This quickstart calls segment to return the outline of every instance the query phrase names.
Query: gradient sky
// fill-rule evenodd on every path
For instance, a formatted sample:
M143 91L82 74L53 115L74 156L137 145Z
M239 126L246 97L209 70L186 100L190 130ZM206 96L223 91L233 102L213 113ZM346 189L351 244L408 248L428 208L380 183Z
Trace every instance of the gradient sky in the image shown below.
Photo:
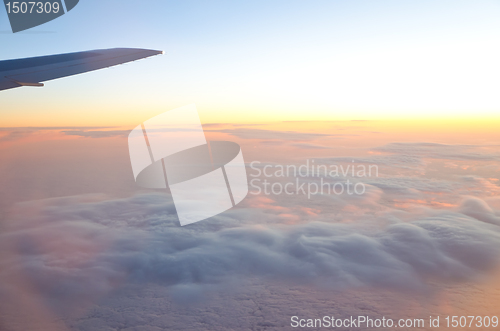
M122 125L132 125L172 108L196 102L203 122L254 122L276 120L312 120L410 118L498 118L500 103L498 97L500 69L500 3L496 1L276 1L112 1L82 0L74 10L58 19L28 31L11 34L5 10L0 10L1 59L7 59L115 47L138 47L164 50L166 55L114 68L49 82L42 89L22 88L0 93L1 126Z
M500 154L499 150L500 2L496 1L196 1L82 0L74 10L54 21L22 33L12 34L4 10L0 8L0 58L17 58L114 47L135 47L165 50L165 55L99 71L48 82L44 88L22 88L0 91L0 298L0 330L178 330L269 329L286 329L293 314L306 317L368 315L374 318L420 318L454 316L496 316L500 302ZM162 112L195 102L208 139L233 141L240 145L247 165L256 160L261 165L302 165L311 160L324 165L377 165L381 175L362 179L345 176L339 179L365 182L366 195L251 194L236 208L188 227L180 227L171 195L165 190L145 190L136 185L131 168L127 136L133 127ZM273 177L268 181L279 184L298 179L320 185L323 177Z

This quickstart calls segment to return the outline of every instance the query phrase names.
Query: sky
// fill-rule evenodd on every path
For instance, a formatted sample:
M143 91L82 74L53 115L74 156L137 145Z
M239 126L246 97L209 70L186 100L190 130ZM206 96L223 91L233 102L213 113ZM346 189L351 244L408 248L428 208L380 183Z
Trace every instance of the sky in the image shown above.
M7 59L115 47L134 47L164 50L166 55L96 72L49 82L43 89L25 88L3 92L0 98L3 126L132 125L166 110L193 103L197 104L203 122L260 122L282 120L391 119L410 119L421 118L498 120L500 102L496 96L499 87L500 29L500 4L495 1L343 1L259 1L245 2L223 1L148 1L146 5L135 1L110 1L84 0L72 11L56 20L25 32L11 34L5 10L0 11L1 59Z
M82 0L70 13L39 27L12 35L4 10L0 9L0 59L8 59L116 47L135 47L162 50L167 54L107 69L47 82L43 88L19 88L0 91L0 330L84 331L89 330L291 330L290 317L308 318L366 316L373 318L424 318L440 316L443 327L446 316L495 316L500 303L500 154L499 113L500 3L496 1L183 1ZM211 218L181 228L170 189L144 189L134 181L127 137L133 128L160 113L195 103L207 141L233 141L241 147L249 184L249 193L239 205ZM339 170L339 175L279 175L279 167L314 167ZM326 184L345 189L341 193L317 191ZM359 176L357 170L372 166L377 170L373 175ZM348 184L364 187L363 194L348 194ZM272 190L291 185L294 194ZM428 324L418 330L437 330Z

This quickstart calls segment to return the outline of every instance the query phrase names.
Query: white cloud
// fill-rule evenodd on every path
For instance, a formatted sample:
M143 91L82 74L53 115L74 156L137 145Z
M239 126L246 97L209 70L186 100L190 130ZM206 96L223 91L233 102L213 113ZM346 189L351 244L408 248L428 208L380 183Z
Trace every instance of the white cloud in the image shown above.
M446 212L408 222L393 218L388 226L377 226L375 218L348 224L324 222L290 225L270 225L257 217L273 217L273 215L242 208L205 222L182 228L178 226L172 204L167 203L168 196L157 194L135 196L129 199L94 202L80 202L78 197L47 201L38 215L13 220L12 228L0 235L1 247L3 251L16 249L12 255L2 259L1 287L14 286L8 282L22 276L58 311L66 312L83 303L95 300L121 284L159 284L190 292L191 286L208 287L237 279L257 278L279 281L287 280L297 284L322 284L336 289L368 286L409 290L425 288L427 277L449 280L458 279L471 279L495 267L500 260L500 229L484 216L494 217L492 209L479 200L464 203L464 207L480 213L472 217L460 213ZM247 218L235 219L240 213ZM27 202L24 208L34 207ZM198 297L195 290L192 298Z

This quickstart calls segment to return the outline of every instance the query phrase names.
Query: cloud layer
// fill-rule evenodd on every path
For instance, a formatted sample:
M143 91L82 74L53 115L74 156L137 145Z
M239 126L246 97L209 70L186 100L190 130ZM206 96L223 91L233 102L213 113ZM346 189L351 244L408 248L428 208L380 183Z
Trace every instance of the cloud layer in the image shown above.
M0 244L3 252L15 252L1 259L0 292L16 294L16 279L25 279L57 311L64 313L86 302L90 302L106 294L120 284L157 284L174 287L188 296L191 286L207 287L249 277L302 284L321 284L335 289L370 286L403 290L425 290L427 278L447 280L466 280L475 278L498 265L500 258L500 234L498 213L482 200L472 198L464 201L459 212L444 212L408 221L400 220L395 213L383 227L373 219L351 224L344 224L322 221L291 225L266 225L262 218L273 219L276 213L241 208L189 227L179 227L169 195L160 194L137 195L129 199L96 201L91 197L56 199L39 203L25 203L22 208L30 212L12 222L10 229L0 235ZM35 218L29 216L36 209Z

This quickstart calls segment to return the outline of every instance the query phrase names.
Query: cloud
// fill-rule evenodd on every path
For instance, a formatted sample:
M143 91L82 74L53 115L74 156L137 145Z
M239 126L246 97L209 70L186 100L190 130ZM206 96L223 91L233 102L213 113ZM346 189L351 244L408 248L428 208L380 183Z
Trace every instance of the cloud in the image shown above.
M498 186L496 182L497 178L488 179L477 176L463 176L458 178L458 179L462 185L460 189L463 193L461 194L483 196L488 195L494 195L492 194L498 195L500 192L500 186Z
M15 141L19 140L26 137L41 133L45 131L61 131L68 135L76 135L88 137L101 137L121 135L127 131L104 131L101 129L108 129L111 127L13 127L11 128L0 128L0 142Z
M298 148L307 149L332 149L333 147L326 146L314 144L304 143L297 143L291 145Z
M351 136L349 135L321 134L322 133L308 133L292 131L262 130L264 129L238 128L238 129L208 130L209 131L227 133L240 138L245 139L272 139L294 141L304 141L316 139L325 137L342 136Z
M373 149L376 151L387 153L416 156L423 158L474 161L500 161L500 154L496 152L492 152L488 149L498 146L482 145L452 145L422 142L420 143L392 143Z
M340 157L318 158L314 159L324 163L333 164L345 163L366 164L370 164L412 170L417 170L422 171L426 165L420 156L408 155L370 155L372 156L358 157Z
M382 189L387 193L400 193L407 190L417 191L425 193L445 193L449 195L461 187L461 183L454 182L446 180L440 180L436 179L402 176L403 177L375 178L371 178L367 181L372 185L376 186Z
M271 140L266 140L258 143L261 145L270 146L275 146L282 145L286 143L285 141Z
M231 123L205 123L207 124L202 124L203 127L219 127L224 126L241 127L256 126L260 126L267 125L264 123L260 124L256 123L243 123L239 124Z
M71 131L62 131L64 134L69 135L84 137L95 138L121 137L127 137L130 132L130 130L110 130L104 131L98 130L100 131L94 130L90 131L84 130L73 130Z
M474 218L480 221L500 226L500 213L496 212L484 201L475 197L466 197L462 202L459 208L460 212L464 214Z
M314 220L314 213L310 223L289 225L269 224L258 219L277 216L258 209L236 209L207 221L179 228L170 196L162 194L136 195L130 199L97 201L76 197L29 203L20 206L26 213L18 216L0 235L1 252L13 252L13 256L3 256L0 291L15 287L17 279L24 278L58 311L64 312L77 305L94 300L110 291L120 284L160 284L166 286L208 286L250 277L279 281L287 280L297 284L322 284L336 289L370 286L408 290L424 289L428 277L446 280L471 279L497 266L500 258L500 230L489 217L494 217L493 210L482 202L467 202L463 205L464 213L447 212L406 222L393 216L387 226L379 226L371 219L345 224Z
M0 127L0 131L13 131L11 130L17 131L21 130L22 131L39 131L70 130L90 130L105 129L114 128L112 127L106 127L98 126L94 127L78 126L70 126L66 127Z
M24 138L33 134L33 132L31 131L12 131L8 132L4 135L0 136L0 142L13 141Z
M500 202L491 198L466 197L459 203L464 194L480 196L498 194L499 187L492 173L484 177L447 174L438 179L435 173L422 177L395 175L381 168L380 174L391 178L361 178L367 188L363 196L333 195L315 196L309 200L304 196L250 196L236 208L204 222L180 228L170 195L156 193L142 194L126 199L109 199L98 196L79 196L23 203L5 217L0 235L0 294L6 304L0 305L0 315L7 304L29 316L25 302L36 302L59 316L66 316L83 306L88 308L87 329L106 329L93 323L98 320L113 329L136 325L151 328L150 312L169 320L178 319L177 327L187 320L175 315L182 311L174 302L189 308L189 329L204 328L206 321L213 321L205 329L241 328L237 318L209 319L221 313L216 309L197 311L193 308L208 295L232 292L225 297L234 305L235 289L248 291L233 309L239 311L240 320L256 322L260 313L281 306L281 313L261 322L271 328L282 322L276 316L295 315L293 301L310 299L309 292L329 289L339 304L331 309L335 314L351 299L337 300L342 293L352 293L364 289L401 293L441 292L447 286L483 277L498 266L500 255ZM425 169L426 161L423 152L405 154L401 152L381 155L316 159L316 165L325 163L370 164L409 170ZM125 136L127 131L100 131L94 128L65 129L82 137ZM277 146L289 143L280 132L267 130L242 130L249 138L263 132L273 138L262 143ZM277 284L280 295L262 306L253 302L269 284ZM321 145L300 141L305 136L286 130L285 135L296 147L315 148ZM475 150L462 147L453 151L455 156L459 154L491 156L487 148ZM95 306L112 297L116 292L121 295L110 309ZM431 198L450 205L446 210L433 208ZM139 307L136 299L150 294L149 305ZM366 311L353 307L344 311L346 315ZM319 177L307 177L300 180L319 183ZM394 309L393 295L387 294L386 301ZM303 288L299 295L289 296L297 286ZM352 301L365 304L368 300L363 297ZM317 300L308 312L316 312ZM135 303L141 315L130 309ZM448 158L452 149L445 149ZM428 147L437 151L443 147ZM371 301L379 304L379 297Z

